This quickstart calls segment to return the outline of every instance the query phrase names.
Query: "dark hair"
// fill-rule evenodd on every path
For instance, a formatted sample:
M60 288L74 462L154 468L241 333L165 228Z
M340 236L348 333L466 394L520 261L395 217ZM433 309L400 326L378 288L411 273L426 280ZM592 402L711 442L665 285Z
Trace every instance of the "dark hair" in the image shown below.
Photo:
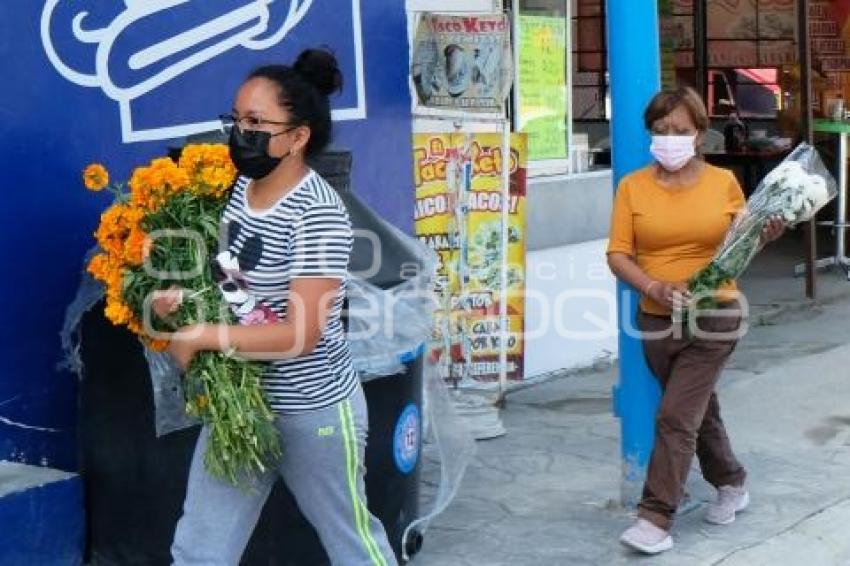
M311 156L323 150L330 140L332 127L329 95L342 89L343 79L336 58L330 51L323 49L307 49L300 54L292 66L282 65L270 65L259 67L250 73L248 80L255 78L264 78L276 84L279 89L278 103L290 112L293 118L293 125L304 125L310 128L311 134L306 149L306 155Z
M708 129L710 124L706 108L699 94L693 89L689 87L680 87L674 90L665 90L656 94L649 103L644 113L644 122L647 129L651 130L654 122L667 116L676 108L681 105L687 110L698 131L704 132Z

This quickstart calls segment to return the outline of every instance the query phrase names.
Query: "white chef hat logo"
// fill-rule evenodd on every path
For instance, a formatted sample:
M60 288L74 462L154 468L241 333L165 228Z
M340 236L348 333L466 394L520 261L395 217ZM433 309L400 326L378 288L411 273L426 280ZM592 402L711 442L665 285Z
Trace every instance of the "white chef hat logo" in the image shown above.
M80 86L101 88L105 94L119 104L123 138L124 142L157 140L184 136L217 128L218 121L200 122L146 130L134 129L130 106L131 102L190 70L236 47L242 47L254 50L265 50L278 44L301 22L312 6L314 0L289 0L288 13L278 29L270 30L270 5L282 6L287 0L246 0L243 5L143 48L129 55L125 63L128 70L144 76L133 84L119 86L110 75L110 66L115 64L113 45L140 21L195 0L124 0L124 9L107 26L96 29L86 28L87 11L80 11L69 23L74 36L80 43L96 46L95 73L88 74L75 69L61 59L55 47L51 32L54 14L58 5L68 0L46 0L41 20L41 38L46 53L51 63L64 78ZM359 20L354 26L359 29ZM144 74L146 69L153 72Z

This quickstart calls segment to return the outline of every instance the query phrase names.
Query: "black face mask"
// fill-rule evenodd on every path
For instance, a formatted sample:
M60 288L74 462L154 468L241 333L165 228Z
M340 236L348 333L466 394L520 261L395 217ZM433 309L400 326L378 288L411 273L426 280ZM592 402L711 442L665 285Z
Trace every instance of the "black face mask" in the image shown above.
M268 148L272 135L268 132L253 130L242 131L235 125L231 130L229 140L229 151L231 159L239 172L252 179L260 179L266 177L275 169L282 159L273 157L268 154Z

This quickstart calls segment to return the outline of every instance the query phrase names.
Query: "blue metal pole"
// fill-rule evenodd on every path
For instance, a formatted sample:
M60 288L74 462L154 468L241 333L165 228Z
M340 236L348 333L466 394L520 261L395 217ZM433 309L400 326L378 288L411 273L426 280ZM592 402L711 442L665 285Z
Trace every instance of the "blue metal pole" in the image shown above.
M611 141L614 182L615 188L624 175L650 163L649 136L643 124L643 113L646 105L660 87L660 64L658 10L656 0L606 0L608 53L612 104ZM637 292L619 281L617 286L620 317L619 347L620 357L620 379L614 390L614 411L621 420L621 454L623 459L621 493L623 505L632 505L637 502L653 446L655 414L660 396L659 386L647 366L640 341L634 333L626 330L636 328Z

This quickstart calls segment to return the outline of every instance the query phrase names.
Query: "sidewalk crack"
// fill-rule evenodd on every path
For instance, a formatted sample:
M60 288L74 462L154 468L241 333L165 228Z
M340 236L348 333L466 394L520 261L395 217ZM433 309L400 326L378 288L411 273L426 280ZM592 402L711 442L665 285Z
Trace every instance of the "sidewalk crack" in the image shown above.
M722 564L739 553L756 548L768 542L792 531L805 522L817 516L834 507L850 501L850 496L846 496L816 510L801 518L789 526L765 539L753 543L739 548L732 551L711 564L711 566L717 566Z

